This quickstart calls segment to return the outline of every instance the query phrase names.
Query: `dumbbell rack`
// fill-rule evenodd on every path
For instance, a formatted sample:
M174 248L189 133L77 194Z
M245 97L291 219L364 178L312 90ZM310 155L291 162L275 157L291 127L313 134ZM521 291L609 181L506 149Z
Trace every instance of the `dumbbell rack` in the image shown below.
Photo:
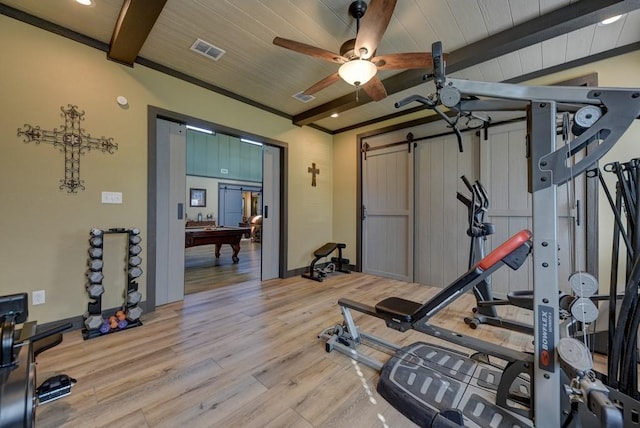
M134 280L142 274L140 266L142 260L139 255L142 250L140 244L141 240L139 228L113 228L105 230L95 228L90 230L89 247L89 252L86 289L91 300L88 304L88 309L84 316L84 326L82 333L85 340L143 325L140 319L143 309L139 306L142 296L138 289L138 283ZM103 266L103 252L104 236L108 234L127 234L126 249L126 265L124 272L127 284L123 294L124 300L121 309L125 317L123 322L118 323L118 327L110 327L107 321L109 317L114 316L117 311L106 311L114 313L102 313L102 295L105 289L101 282L104 277L102 272Z

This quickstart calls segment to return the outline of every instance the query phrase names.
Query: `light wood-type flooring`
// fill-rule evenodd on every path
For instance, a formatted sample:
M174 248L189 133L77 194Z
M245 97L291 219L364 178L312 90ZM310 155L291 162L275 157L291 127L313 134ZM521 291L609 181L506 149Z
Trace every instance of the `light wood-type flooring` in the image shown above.
M259 280L261 272L261 244L250 239L241 239L241 249L238 254L239 262L235 265L232 260L232 248L228 245L222 245L221 250L221 255L219 259L215 259L215 245L209 245L185 248L185 295L253 280Z
M320 331L342 320L336 300L347 297L371 304L392 295L423 301L436 292L435 288L375 277L359 273L342 274L336 273L321 283L297 277L267 281L252 280L187 295L184 301L157 308L155 312L143 315L143 326L84 341L79 331L66 333L62 344L40 355L38 361L38 382L54 374L65 373L79 380L70 396L38 408L37 423L38 428L53 427L296 427L411 427L415 426L379 396L375 389L378 373L336 352L328 353L317 336ZM531 337L486 326L471 331L462 321L474 303L469 294L437 316L436 324L482 337L495 343L520 349L531 349ZM429 337L413 331L402 333L386 328L383 321L362 315L355 318L362 329L403 345L420 340L434 342Z

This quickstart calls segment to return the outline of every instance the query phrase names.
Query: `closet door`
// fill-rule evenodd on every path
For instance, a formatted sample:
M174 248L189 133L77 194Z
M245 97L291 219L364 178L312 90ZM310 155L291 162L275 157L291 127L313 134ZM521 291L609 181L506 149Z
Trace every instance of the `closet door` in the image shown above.
M363 189L363 225L362 266L363 272L384 277L413 282L413 149L410 153L406 144L377 149L373 147L362 155Z

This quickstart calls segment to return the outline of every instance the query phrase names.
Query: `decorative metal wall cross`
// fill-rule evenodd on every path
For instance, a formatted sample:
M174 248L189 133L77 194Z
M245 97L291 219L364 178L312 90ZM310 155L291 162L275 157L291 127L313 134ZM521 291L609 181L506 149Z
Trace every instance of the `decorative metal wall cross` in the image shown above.
M314 187L316 187L316 175L320 173L320 170L316 168L316 164L314 163L313 162L311 167L308 167L308 173L311 173L312 175L312 184L310 184Z
M76 193L78 189L85 190L84 181L80 179L80 156L93 149L112 154L118 149L118 145L113 142L113 138L102 137L98 138L92 137L80 126L80 122L84 120L85 111L79 111L77 106L69 104L67 109L61 107L61 115L66 120L59 131L56 127L53 131L41 130L39 126L24 125L25 129L18 128L17 136L25 136L24 143L34 142L38 144L47 143L59 148L65 154L65 176L60 181L60 189L67 188L68 193Z

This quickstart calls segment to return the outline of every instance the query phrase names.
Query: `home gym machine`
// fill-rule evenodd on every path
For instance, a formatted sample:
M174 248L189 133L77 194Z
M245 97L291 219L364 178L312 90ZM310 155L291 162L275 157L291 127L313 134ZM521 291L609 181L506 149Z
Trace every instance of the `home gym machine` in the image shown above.
M40 353L57 345L63 341L61 332L71 327L70 323L51 328L40 333L36 333L36 322L27 322L28 314L27 292L0 297L0 317L2 341L1 346L0 375L0 428L20 428L33 427L35 423L35 412L36 406L64 397L70 393L75 380L63 374L49 378L36 388L36 358ZM21 330L16 330L16 324L23 324Z
M502 317L497 312L496 307L509 305L528 310L533 310L533 290L519 290L509 292L505 298L495 298L492 291L491 277L489 277L473 288L473 292L476 299L476 307L472 308L473 315L464 318L464 322L474 329L483 324L504 328L526 334L533 335L533 325ZM489 210L490 200L486 189L477 179L473 184L463 175L461 179L469 191L470 198L457 191L457 199L467 208L469 226L466 233L470 238L469 269L485 256L485 249L486 237L495 233L494 224L484 221ZM558 296L560 311L587 311L591 314L597 314L597 308L593 302L608 300L615 302L616 299L622 299L625 295L616 293L608 295L591 294L597 292L597 279L585 273L570 278L570 285L577 281L589 281L591 289L589 295L580 296L580 290L573 295L560 292ZM589 333L590 349L597 353L607 355L607 341L601 339L602 335L594 333ZM572 326L571 335L580 334L591 326L577 324ZM612 275L612 285L617 283L617 269ZM606 164L604 170L608 171L614 168L614 164ZM589 170L586 176L597 175L597 171ZM612 266L617 266L617 256L612 261ZM606 182L602 181L603 188L607 194ZM625 165L634 163L632 161L620 167L625 170ZM626 243L630 240L622 233ZM610 331L615 331L615 326L610 327ZM627 212L627 217L633 216ZM587 303L586 298L592 301ZM616 249L617 244L613 242Z
M553 427L584 426L622 427L637 424L640 402L602 383L595 374L588 349L582 341L564 335L565 320L560 324L558 266L557 187L583 173L606 154L640 114L640 89L530 86L469 81L447 78L441 44L437 41L432 48L436 93L426 97L415 95L398 102L397 107L413 102L420 102L446 118L439 105L461 112L523 110L527 111L527 150L529 185L533 204L533 234L523 230L494 250L468 272L423 304L396 297L387 298L373 306L344 299L339 300L344 322L321 332L327 352L335 349L381 371L377 390L396 408L421 426L434 427L489 426L488 421L500 420L523 426ZM534 355L509 349L431 324L430 319L440 310L504 264L516 270L521 256L531 250L533 254ZM353 310L385 320L387 327L402 331L411 329L507 362L501 371L445 348L417 343L401 349L389 343L395 355L383 365L357 350L358 345L373 342L379 345L388 342L360 332L351 314ZM573 112L573 123L584 130L574 140L560 147L556 147L557 112ZM637 273L628 286L637 292L640 281L640 267L637 263ZM582 288L582 281L577 280L577 289ZM460 388L449 388L456 383Z

